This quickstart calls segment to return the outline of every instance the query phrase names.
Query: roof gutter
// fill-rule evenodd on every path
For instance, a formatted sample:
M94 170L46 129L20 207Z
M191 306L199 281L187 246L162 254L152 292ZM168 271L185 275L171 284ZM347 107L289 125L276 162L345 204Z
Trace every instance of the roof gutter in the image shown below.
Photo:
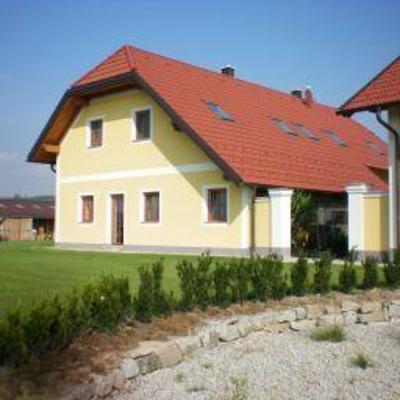
M393 181L394 191L395 195L393 201L394 201L395 215L395 229L397 238L396 241L397 248L400 248L400 187L399 183L400 175L400 165L399 161L400 155L400 133L391 124L384 120L382 116L382 107L377 107L374 111L377 120L379 124L383 126L392 136L395 144L394 149L394 158Z

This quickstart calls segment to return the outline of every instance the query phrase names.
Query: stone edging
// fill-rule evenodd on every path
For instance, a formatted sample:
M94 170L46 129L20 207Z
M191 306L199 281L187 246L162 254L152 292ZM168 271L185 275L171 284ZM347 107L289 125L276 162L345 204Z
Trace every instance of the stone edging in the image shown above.
M393 300L389 302L367 301L357 302L350 300L344 300L341 306L311 304L290 308L280 311L269 311L253 315L234 318L222 321L210 322L207 326L200 328L193 336L180 337L164 342L149 341L141 342L137 348L127 353L120 366L107 375L92 375L94 399L107 397L113 390L121 390L126 383L140 375L150 373L162 368L174 366L198 348L213 348L224 342L230 342L246 336L251 333L262 330L278 333L290 329L294 331L306 331L318 327L333 325L348 325L356 323L387 322L400 320L400 300Z

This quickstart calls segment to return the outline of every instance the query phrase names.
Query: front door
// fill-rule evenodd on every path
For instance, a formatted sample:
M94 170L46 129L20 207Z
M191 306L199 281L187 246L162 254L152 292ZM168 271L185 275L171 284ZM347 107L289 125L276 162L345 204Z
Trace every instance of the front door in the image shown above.
M124 198L123 194L116 194L111 196L112 204L112 217L111 224L112 230L111 234L112 244L115 245L123 245L124 241Z

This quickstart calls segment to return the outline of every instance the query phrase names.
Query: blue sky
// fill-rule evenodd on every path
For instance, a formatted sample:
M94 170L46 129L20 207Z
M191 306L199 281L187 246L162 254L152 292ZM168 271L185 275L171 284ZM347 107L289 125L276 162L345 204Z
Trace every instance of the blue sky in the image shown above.
M62 94L72 81L123 44L128 43L214 70L228 63L236 66L238 76L278 89L288 91L293 88L311 85L318 101L332 105L339 105L384 66L400 54L400 1L335 0L257 1L150 1L6 1L0 1L0 196L19 194L46 194L54 192L54 179L48 167L24 163L26 155ZM363 116L362 121L375 130L379 129L370 116Z

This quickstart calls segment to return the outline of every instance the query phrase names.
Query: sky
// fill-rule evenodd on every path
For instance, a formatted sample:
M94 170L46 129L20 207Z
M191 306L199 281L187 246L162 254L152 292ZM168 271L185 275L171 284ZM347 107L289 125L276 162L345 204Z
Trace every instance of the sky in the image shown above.
M400 0L362 0L330 1L301 0L193 1L187 0L147 1L60 1L8 1L0 0L0 197L16 195L41 195L54 193L54 176L49 167L25 162L26 156L63 93L72 82L123 44L130 44L213 70L230 63L235 67L239 77L284 91L311 85L317 101L334 106L339 106L386 65L400 54ZM362 115L361 121L380 135L385 135L370 115Z

